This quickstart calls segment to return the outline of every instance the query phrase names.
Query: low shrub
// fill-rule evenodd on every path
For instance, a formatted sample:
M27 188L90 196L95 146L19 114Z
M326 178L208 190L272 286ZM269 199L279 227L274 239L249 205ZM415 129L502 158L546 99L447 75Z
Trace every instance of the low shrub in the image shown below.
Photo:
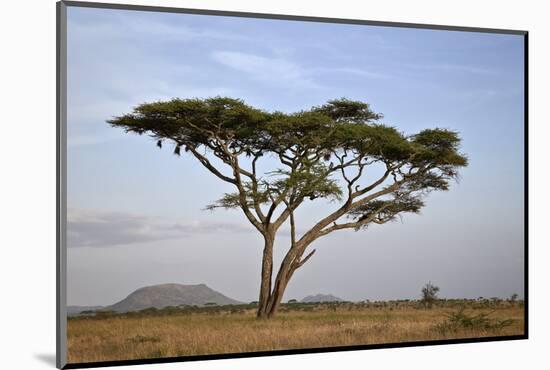
M146 342L155 343L160 342L160 338L158 337L152 337L148 336L136 335L136 336L129 338L127 338L127 341L132 343L135 344L148 343Z
M466 313L464 307L455 312L447 313L447 320L434 326L434 329L438 332L443 334L451 332L456 332L460 330L469 330L476 331L474 330L496 331L494 332L500 331L504 328L511 325L515 320L509 319L501 320L488 317L493 312L484 312L474 315L469 315Z

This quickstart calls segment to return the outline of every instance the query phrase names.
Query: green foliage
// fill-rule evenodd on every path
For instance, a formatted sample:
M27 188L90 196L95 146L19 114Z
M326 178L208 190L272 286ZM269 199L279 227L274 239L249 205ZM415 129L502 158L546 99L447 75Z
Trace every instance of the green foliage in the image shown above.
M322 198L340 200L342 195L342 191L336 180L330 178L330 173L327 166L320 164L312 164L308 166L306 164L300 169L293 171L278 169L269 174L276 179L269 181L262 181L257 184L255 190L251 181L243 181L244 196L248 207L253 207L255 202L259 204L266 204L285 191L294 193L294 197L308 198L312 200L316 198ZM241 201L240 192L234 192L232 193L225 193L222 197L211 204L206 206L206 210L213 210L217 208L224 208L228 209L242 207Z
M165 102L145 103L136 107L132 113L111 119L107 122L114 127L121 127L127 132L142 134L148 134L157 139L160 146L164 140L172 141L177 147L184 146L197 147L203 145L213 150L218 150L217 138L226 141L230 148L241 149L246 153L256 152L281 154L290 149L311 149L318 152L346 149L355 151L361 155L368 155L389 160L400 160L415 155L414 161L418 164L428 161L442 165L465 166L467 162L466 158L457 152L460 140L457 133L442 129L424 130L409 138L392 127L376 123L382 116L371 111L368 104L344 99L331 101L327 104L308 111L290 114L278 112L269 113L246 105L242 100L229 98L217 97L206 99L175 99Z
M199 99L175 99L165 102L144 103L137 106L132 113L107 121L114 126L123 127L126 131L141 134L149 133L160 140L168 139L173 140L176 144L197 145L209 143L212 138L211 133L215 131L225 139L230 139L235 144L248 141L257 134L257 128L264 122L269 115L262 111L246 105L241 100L221 97L217 97L203 100Z
M322 106L313 108L313 112L318 112L323 114L338 122L351 123L355 122L366 123L376 121L382 118L382 115L371 111L369 104L361 102L349 100L345 98L333 100Z
M413 162L418 164L425 163L431 163L439 167L442 171L446 171L449 176L456 176L456 172L452 171L454 167L465 167L469 163L466 157L458 152L460 143L460 139L457 132L438 128L434 129L426 129L413 136L411 142L413 145L417 144L417 153Z
M271 173L280 177L271 184L263 183L267 188L276 189L275 192L279 194L288 189L294 193L295 197L300 197L313 199L317 198L340 199L342 195L342 191L337 181L331 178L329 169L326 165L318 163L309 163L304 161L302 166L298 169L294 171L284 170L276 170Z

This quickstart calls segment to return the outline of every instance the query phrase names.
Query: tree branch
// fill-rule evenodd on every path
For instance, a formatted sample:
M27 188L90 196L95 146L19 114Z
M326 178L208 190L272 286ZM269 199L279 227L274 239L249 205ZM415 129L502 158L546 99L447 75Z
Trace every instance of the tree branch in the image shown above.
M296 240L296 231L294 215L294 211L291 211L290 213L290 217L291 235L291 248L295 248Z
M334 222L351 210L370 201L378 198L384 195L389 194L397 190L404 180L391 185L379 191L354 202L349 199L343 206L317 223L301 237L297 243L303 251L310 243L317 239L320 235L319 235L325 227Z
M307 256L302 259L299 260L297 259L294 261L292 269L295 270L299 268L305 264L313 255L316 251L314 248Z
M229 183L237 185L236 184L236 179L222 174L218 169L214 167L208 159L197 151L193 146L187 145L187 149L199 160L199 162L211 172L219 178Z
M260 219L262 223L265 223L266 219L266 218L261 209L258 193L258 183L257 179L256 162L260 157L259 153L258 155L257 153L252 161L252 178L251 176L252 186L253 200L255 211L257 215Z
M352 229L350 228L356 229L369 223L372 222L379 224L383 224L391 220L389 219L381 220L377 220L376 218L380 212L389 207L389 203L383 206L378 208L373 214L373 215L363 220L341 224L337 224L335 223L330 227L322 230L319 234L314 240L318 238L329 234L336 230L347 229Z
M246 198L246 191L243 185L240 174L238 158L236 156L232 158L232 162L233 174L235 178L235 184L238 189L239 193L239 202L243 211L245 215L249 220L256 228L261 234L265 233L265 229L258 219L253 215L248 206Z
M384 174L377 180L371 184L362 189L356 189L356 191L351 194L351 198L353 199L361 196L376 188L384 182L392 172L392 167L387 165L386 166L386 170Z

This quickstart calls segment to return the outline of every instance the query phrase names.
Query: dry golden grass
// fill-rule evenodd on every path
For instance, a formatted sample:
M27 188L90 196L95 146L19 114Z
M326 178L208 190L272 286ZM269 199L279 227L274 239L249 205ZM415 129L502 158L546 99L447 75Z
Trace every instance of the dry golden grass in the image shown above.
M276 318L269 320L257 320L252 309L237 313L226 312L139 316L117 316L101 319L68 319L68 363L74 363L228 353L356 345L464 338L472 338L523 334L523 307L512 306L495 309L470 309L465 312L472 315L491 312L490 318L499 320L512 319L512 324L501 329L461 329L457 331L443 333L434 327L447 319L445 314L456 310L437 308L429 310L406 307L389 310L383 308L339 309L317 309L310 312L293 311L281 312Z

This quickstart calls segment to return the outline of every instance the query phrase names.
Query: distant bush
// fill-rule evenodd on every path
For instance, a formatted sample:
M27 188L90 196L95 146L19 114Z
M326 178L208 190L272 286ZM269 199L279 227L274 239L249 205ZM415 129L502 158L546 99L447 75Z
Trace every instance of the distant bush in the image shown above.
M79 313L79 315L93 315L97 312L94 310L84 310Z
M68 320L102 320L114 317L127 318L140 318L166 316L187 316L204 314L209 315L236 315L240 314L247 315L251 313L257 303L252 302L235 305L224 305L192 306L184 305L175 307L171 306L160 308L150 308L139 311L123 312L100 310L68 317ZM390 301L346 302L303 303L299 301L281 304L281 312L308 312L327 311L331 312L358 311L367 309L393 311L411 309L422 309L426 307L424 302L420 300L392 300ZM502 308L508 308L512 305L516 308L524 307L524 301L519 299L512 304L508 299L495 302L489 299L437 299L437 308L453 310L468 309L480 310L496 310Z
M147 315L152 314L156 314L158 310L158 309L154 307L149 307L151 308L148 308L138 311L139 314Z
M118 314L116 311L110 310L99 310L95 311L95 316L93 317L100 318L109 318L117 315Z
M160 338L158 337L153 337L147 336L137 335L135 336L127 339L127 341L135 344L148 343L146 342L155 343L160 342Z
M421 301L425 308L432 308L433 303L438 300L437 293L439 292L440 288L434 285L430 282L429 281L422 289L422 297Z

